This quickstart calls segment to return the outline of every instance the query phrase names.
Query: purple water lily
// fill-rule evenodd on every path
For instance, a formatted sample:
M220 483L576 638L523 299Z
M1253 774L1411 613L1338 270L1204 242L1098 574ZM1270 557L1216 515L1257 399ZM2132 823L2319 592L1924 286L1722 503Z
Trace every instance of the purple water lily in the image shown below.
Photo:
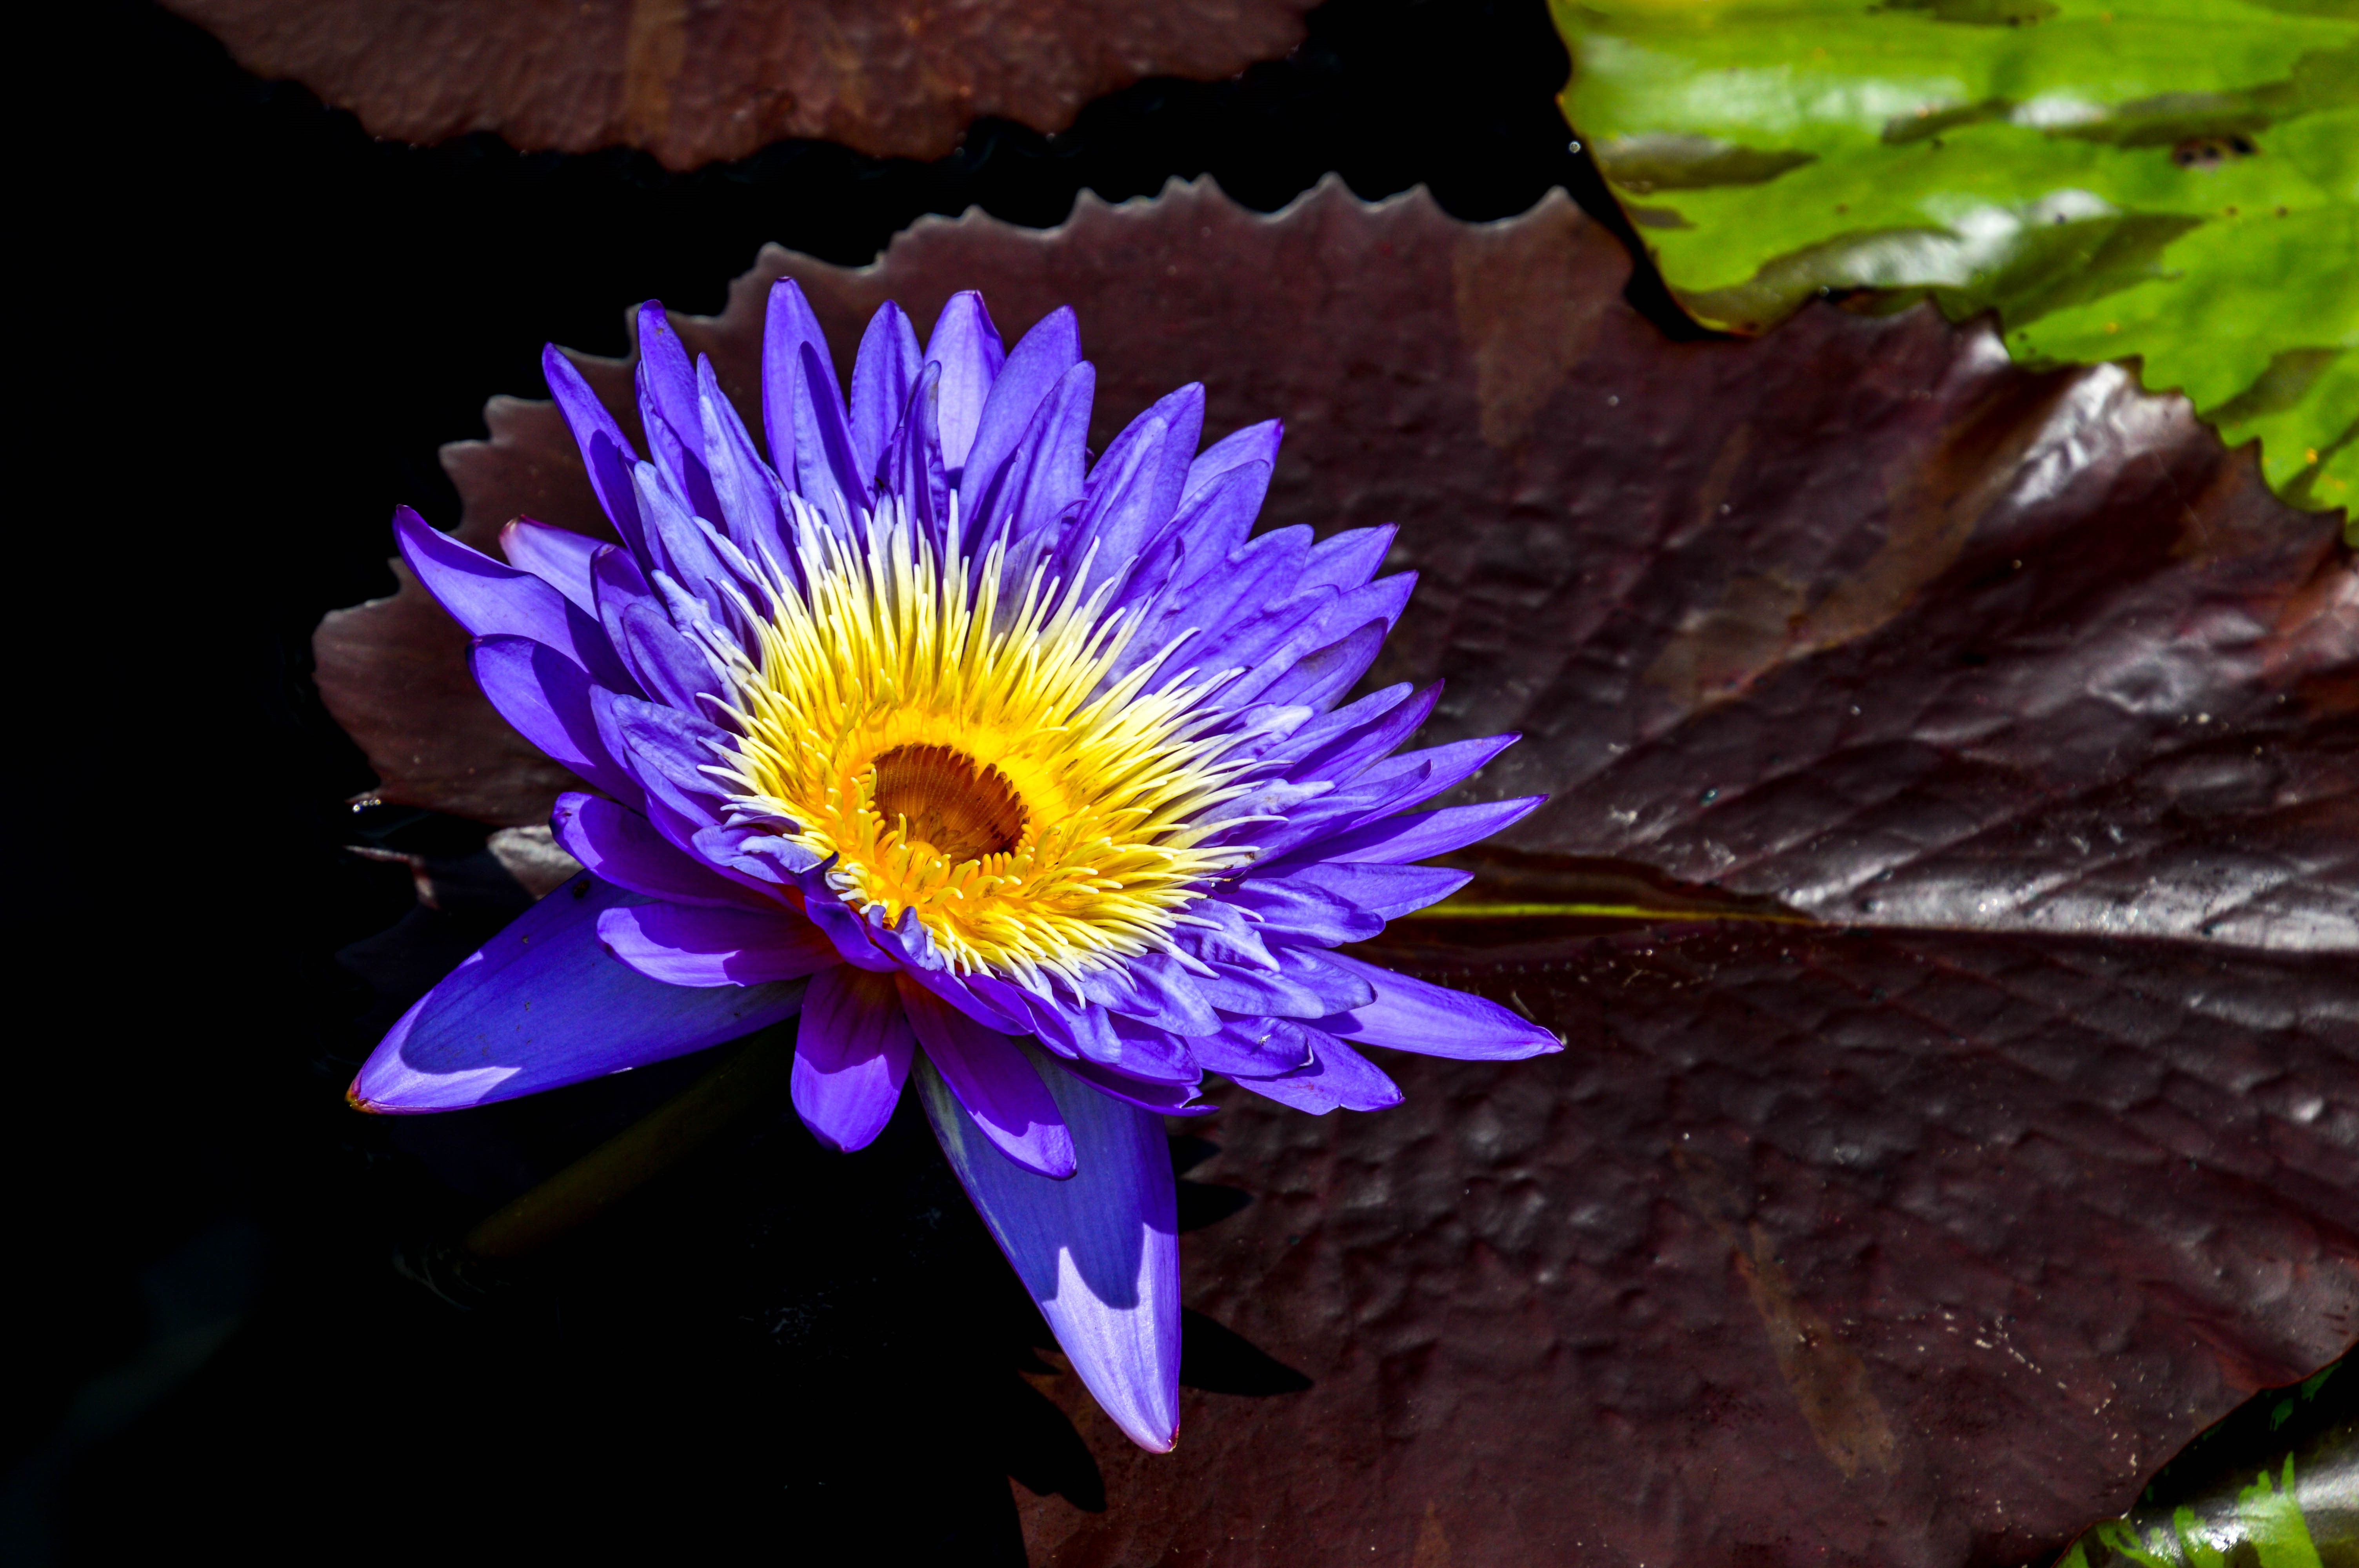
M503 532L504 565L398 512L394 526L408 566L470 633L475 678L518 731L595 788L560 799L553 830L587 871L477 951L399 1020L357 1076L351 1097L369 1111L413 1113L482 1105L712 1046L800 1011L790 1089L800 1119L827 1145L856 1151L884 1129L908 1079L968 1193L1093 1395L1136 1443L1164 1451L1176 1437L1180 1324L1174 1192L1161 1116L1192 1114L1208 1072L1310 1113L1392 1106L1400 1091L1357 1045L1485 1059L1555 1051L1556 1038L1499 1007L1335 952L1462 886L1466 873L1414 863L1477 840L1532 810L1537 799L1408 811L1481 768L1512 736L1395 753L1430 714L1439 690L1390 687L1340 708L1409 598L1411 575L1375 578L1393 530L1251 532L1279 440L1272 421L1199 450L1203 391L1188 385L1148 408L1090 466L1083 445L1094 381L1065 308L1006 351L976 294L951 299L922 351L908 317L887 303L866 328L845 404L812 311L789 280L770 295L761 381L767 462L702 359L692 366L659 305L641 308L637 387L647 459L553 347L543 365L622 547L519 518Z

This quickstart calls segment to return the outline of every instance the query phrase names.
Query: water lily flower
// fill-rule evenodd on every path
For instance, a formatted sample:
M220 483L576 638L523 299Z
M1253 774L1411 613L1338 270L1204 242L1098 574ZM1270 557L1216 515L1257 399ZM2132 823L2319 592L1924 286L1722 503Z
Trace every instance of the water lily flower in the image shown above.
M1190 384L1156 402L1090 464L1084 444L1094 384L1068 308L1006 350L976 294L952 298L922 351L908 318L887 303L865 329L845 402L808 301L789 280L769 296L760 394L767 461L702 358L692 363L658 303L638 314L644 455L553 347L543 364L620 546L519 518L503 532L504 564L399 511L394 524L408 566L472 635L472 671L502 716L594 788L559 800L553 830L587 871L519 917L404 1014L363 1067L350 1093L363 1109L407 1114L475 1106L679 1055L799 1014L791 1102L818 1140L849 1152L876 1138L911 1080L946 1156L1087 1386L1126 1434L1158 1452L1176 1437L1180 1324L1174 1190L1162 1116L1193 1113L1207 1073L1310 1113L1390 1107L1401 1094L1360 1047L1502 1059L1559 1049L1557 1038L1492 1002L1396 974L1337 950L1462 886L1466 873L1418 864L1513 823L1538 799L1410 810L1472 775L1513 736L1400 752L1439 695L1397 686L1343 703L1410 596L1410 574L1377 578L1392 530L1252 532L1280 437L1271 421L1199 449L1203 389Z

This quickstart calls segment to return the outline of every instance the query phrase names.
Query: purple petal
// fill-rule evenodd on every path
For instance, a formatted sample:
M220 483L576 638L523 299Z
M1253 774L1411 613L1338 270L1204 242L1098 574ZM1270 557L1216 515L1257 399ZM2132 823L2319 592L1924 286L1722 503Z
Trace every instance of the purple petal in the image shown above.
M1311 540L1310 528L1297 524L1257 535L1224 559L1209 560L1201 575L1176 578L1165 601L1180 605L1180 612L1166 615L1163 624L1193 629L1197 634L1167 676L1158 677L1158 686L1179 679L1188 665L1206 673L1236 662L1225 656L1227 642L1245 626L1274 613L1273 604L1289 587ZM1298 621L1317 606L1301 606L1289 612L1289 621Z
M700 355L697 364L698 403L707 463L714 494L728 536L750 557L766 545L776 551L784 540L784 487L776 475L764 465L736 410L720 388L710 359Z
M974 519L994 481L998 479L1042 402L1080 360L1079 332L1073 309L1062 306L1035 325L1007 356L985 400L973 443L964 459L959 490L962 515Z
M1400 1103L1404 1096L1388 1076L1349 1046L1320 1031L1282 1023L1277 1028L1303 1035L1311 1046L1312 1059L1309 1065L1277 1076L1236 1076L1234 1080L1246 1088L1312 1115L1323 1114L1337 1108L1364 1111L1380 1110Z
M1183 499L1168 529L1165 546L1174 552L1168 573L1158 582L1135 577L1123 600L1151 606L1123 668L1161 649L1173 634L1190 627L1207 636L1226 622L1227 611L1219 607L1233 598L1227 584L1230 557L1245 545L1266 489L1268 471L1265 465L1255 464L1218 474L1211 483Z
M1376 785L1422 771L1423 791L1406 799L1402 804L1413 804L1461 784L1520 738L1513 733L1462 741L1386 758L1367 766L1357 782L1363 785Z
M980 294L971 290L956 294L942 308L926 349L926 360L942 364L939 408L940 431L946 470L962 470L973 444L988 395L1006 359L1003 342L988 315Z
M1161 1082L1136 1078L1091 1060L1059 1060L1058 1067L1110 1098L1158 1115L1207 1116L1221 1108L1216 1105L1200 1102L1197 1098L1201 1072L1181 1082Z
M720 874L663 838L642 814L612 801L577 791L560 795L551 817L552 831L559 844L602 881L666 902L767 911L783 907L777 900Z
M693 715L636 698L619 697L592 688L592 706L601 738L611 751L644 785L669 799L673 807L705 827L720 820L713 806L725 791L702 771L731 741L724 730Z
M1193 955L1209 963L1229 965L1266 971L1276 969L1277 960L1255 925L1244 913L1215 895L1189 907L1189 917L1201 924L1182 930L1180 944Z
M1212 1008L1195 990L1192 978L1170 958L1158 955L1130 959L1086 971L1077 980L1081 990L1090 1000L1112 1011L1140 1020L1174 1033L1190 1035L1209 1033L1219 1025Z
M888 300L874 314L858 348L853 374L848 424L855 469L864 477L875 475L888 440L903 416L920 369L920 353L914 329L900 307Z
M1326 1020L1325 1026L1344 1038L1424 1054L1465 1059L1516 1059L1559 1051L1563 1046L1555 1034L1481 997L1442 988L1335 953L1320 953L1317 960L1364 979L1376 990L1375 1000L1342 1018Z
M1383 929L1386 919L1320 887L1290 880L1245 880L1222 897L1256 919L1266 939L1281 937L1322 948L1372 937Z
M929 364L920 372L909 394L907 406L879 462L876 477L882 491L903 498L919 534L943 554L950 509L948 479L941 464L937 423L940 367Z
M398 1114L446 1110L509 1098L658 1061L723 1043L793 1015L800 1002L801 983L693 989L653 981L614 959L595 938L598 918L637 896L584 875L541 900L462 964L399 1020L363 1066L349 1095L364 1110Z
M1076 1141L1080 1168L1070 1181L1044 1180L998 1157L940 1075L920 1069L921 1098L939 1141L993 1236L1039 1306L1077 1373L1114 1422L1135 1442L1152 1452L1168 1452L1176 1439L1180 1337L1174 1184L1168 1145L1158 1116L1087 1087L1044 1054L1033 1054Z
M701 420L698 411L695 377L691 363L659 300L645 301L635 315L636 344L640 357L636 378L643 416L650 411L660 416L683 442L695 442L688 453L701 461Z
M1382 564L1398 530L1394 524L1343 531L1317 543L1307 558L1298 589L1330 585L1347 591L1367 584Z
M1201 432L1204 396L1201 384L1190 384L1161 397L1115 438L1090 476L1084 525L1093 524L1101 544L1101 569L1119 565L1157 539L1179 509L1188 469ZM1108 482L1127 492L1119 498L1107 493Z
M615 620L619 635L614 640L650 696L669 706L695 715L705 711L701 697L722 693L724 684L703 652L675 630L670 620L647 600L624 606Z
M1150 1024L1117 1013L1108 1016L1110 1031L1121 1047L1119 1057L1093 1059L1127 1077L1167 1083L1193 1084L1201 1076L1184 1038Z
M571 604L594 618L596 612L592 577L592 558L599 549L613 547L606 541L518 517L505 524L499 536L502 552L510 565L524 569L557 589Z
M730 579L706 526L668 490L656 465L642 463L634 472L635 484L650 544L658 547L663 561L649 577L659 592L666 575L694 595L708 611L718 611L726 600L720 585Z
M1081 497L1085 481L1085 443L1094 389L1094 368L1083 361L1066 372L1038 408L1015 453L984 491L972 517L978 540L1032 538ZM1027 581L1026 573L1007 580Z
M723 514L708 469L702 456L701 412L697 413L699 423L686 431L677 429L653 406L643 406L642 419L651 459L646 466L655 471L663 489L679 501L687 513L717 523ZM645 519L647 503L643 485L639 490L639 503ZM669 550L671 541L666 537L662 546Z
M1301 705L1322 710L1346 693L1373 663L1390 628L1386 622L1370 622L1337 642L1304 655L1255 696L1257 702L1277 705Z
M802 978L840 962L832 946L809 922L780 906L766 912L699 905L646 903L608 910L597 920L597 938L618 958L649 979L681 987L749 986Z
M1538 795L1388 816L1344 830L1294 850L1293 858L1331 862L1407 863L1447 853L1481 840L1521 819L1546 801L1547 796ZM1274 862L1260 869L1276 871Z
M798 490L822 515L845 527L857 514L866 510L869 498L868 476L861 471L853 452L851 434L824 348L802 344L793 401L795 479Z
M1442 685L1437 681L1403 703L1404 687L1375 694L1326 717L1339 727L1332 734L1323 728L1326 720L1315 721L1296 736L1296 742L1310 747L1288 771L1289 778L1349 780L1375 760L1407 741L1424 722L1441 695Z
M1072 1003L1054 995L1045 997L1025 993L1036 1036L1061 1056L1108 1063L1121 1060L1122 1044L1104 1008L1093 1003Z
M543 644L521 636L498 635L476 639L469 650L469 665L478 685L497 712L537 749L611 795L636 805L643 800L642 787L609 748L596 722L592 683L575 663Z
M1224 474L1258 463L1264 470L1262 481L1266 487L1268 470L1273 469L1282 435L1282 426L1278 420L1269 420L1237 430L1198 454L1190 464L1182 488L1183 503Z
M1281 973L1288 979L1315 992L1323 1003L1324 1015L1352 1011L1374 1000L1374 988L1361 976L1325 963L1326 950L1290 946L1277 949Z
M791 1082L792 1100L799 1119L822 1143L842 1152L857 1151L873 1141L889 1121L909 1067L915 1039L893 982L886 978L839 963L819 973L810 982L799 1024Z
M783 277L773 284L766 304L762 360L762 416L771 467L781 479L793 484L797 470L795 383L801 363L800 351L805 345L814 348L823 362L828 356L827 340L797 282ZM841 414L841 395L831 374L821 395L834 397Z
M871 972L897 973L901 967L891 956L880 950L873 940L866 922L825 884L823 870L815 871L803 877L805 914L827 935L843 961Z
M595 621L570 602L557 589L531 573L495 560L453 537L435 530L409 507L397 507L393 523L397 544L406 563L445 610L473 636L516 635L545 644L571 660L602 683L624 688L633 684Z
M1387 922L1428 906L1451 895L1472 879L1473 872L1446 867L1351 864L1315 862L1288 869L1283 876L1265 877L1262 882L1314 887Z
M822 863L823 856L783 835L789 829L776 820L733 821L695 830L689 847L699 859L724 874L771 889L799 888L802 876Z
M982 1027L903 973L896 976L902 1004L927 1057L991 1144L1024 1171L1061 1180L1075 1173L1075 1145L1056 1101L1014 1038Z
M603 510L635 552L644 554L641 525L628 474L637 456L616 420L589 386L578 369L553 343L545 345L542 361L547 384L581 451L592 487Z
M1310 1035L1299 1029L1279 1029L1277 1020L1266 1018L1242 1018L1229 1021L1219 1033L1190 1042L1196 1059L1205 1070L1237 1079L1281 1076L1310 1065L1312 1056Z
M1223 1013L1263 1019L1280 1017L1318 1018L1333 1011L1311 989L1284 976L1257 969L1215 964L1212 977L1196 977L1196 991Z

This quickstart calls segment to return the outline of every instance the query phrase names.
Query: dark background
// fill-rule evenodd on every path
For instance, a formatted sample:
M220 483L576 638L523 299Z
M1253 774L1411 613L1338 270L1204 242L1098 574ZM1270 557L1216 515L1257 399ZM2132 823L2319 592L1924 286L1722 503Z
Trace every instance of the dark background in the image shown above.
M21 398L36 437L17 460L19 690L34 694L15 773L16 969L12 1274L29 1322L14 1348L0 1554L16 1563L109 1561L206 1541L259 1560L438 1555L858 1552L868 1561L1021 1562L1006 1476L1093 1506L1096 1469L1062 1416L1018 1377L1046 1336L922 1130L906 1119L862 1156L822 1156L789 1118L741 1133L551 1253L495 1278L450 1278L436 1245L678 1087L694 1062L492 1110L393 1126L347 1112L341 1090L393 1011L506 915L498 897L416 913L408 871L345 853L355 840L447 859L480 846L480 826L344 802L373 780L310 686L309 634L324 611L390 591L388 514L398 502L456 523L437 447L479 434L488 395L538 395L542 342L621 353L625 307L646 297L709 313L766 240L858 265L919 216L977 207L1026 225L1059 222L1082 188L1117 200L1206 173L1244 203L1274 211L1333 169L1365 199L1424 184L1459 218L1514 215L1557 184L1628 235L1552 103L1569 68L1542 5L1333 0L1295 56L1212 85L1152 80L1096 103L1058 137L986 120L939 164L872 159L810 142L679 177L640 154L521 155L486 135L429 149L379 142L300 89L245 76L207 35L146 5L94 6L55 48L27 47L16 68L54 106L17 156L37 218L18 222ZM1211 1325L1190 1321L1188 1380L1244 1397L1283 1391L1289 1375ZM1669 331L1685 327L1642 265L1632 298ZM1222 1189L1191 1188L1183 1219L1218 1216Z

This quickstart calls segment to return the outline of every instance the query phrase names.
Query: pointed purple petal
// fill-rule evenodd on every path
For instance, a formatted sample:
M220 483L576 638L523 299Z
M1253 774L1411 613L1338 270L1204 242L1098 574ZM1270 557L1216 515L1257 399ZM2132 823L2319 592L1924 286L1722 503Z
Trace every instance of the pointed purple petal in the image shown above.
M1043 400L1080 361L1079 333L1074 313L1070 306L1060 308L1035 325L1008 354L985 400L973 439L963 462L959 492L962 517L974 518L994 481L997 481Z
M903 416L920 368L920 352L913 326L897 305L888 300L874 314L858 348L853 374L848 424L855 469L864 479L875 477L888 440Z
M980 294L971 290L956 294L942 308L926 349L926 360L943 365L939 408L940 427L945 467L954 471L962 469L972 447L988 395L1006 359L1003 342L988 315Z
M1335 953L1320 953L1317 959L1365 979L1375 989L1375 1000L1345 1016L1326 1020L1325 1026L1344 1038L1423 1054L1466 1059L1517 1059L1561 1050L1558 1036L1486 999L1442 988Z
M1407 687L1393 688L1389 694L1376 693L1329 716L1338 726L1332 733L1321 728L1325 719L1306 727L1295 741L1310 748L1288 770L1288 778L1349 780L1378 758L1406 741L1422 725L1438 700L1443 687L1438 681L1402 702ZM1391 701L1377 700L1388 694Z
M838 963L812 979L799 1024L791 1083L792 1100L799 1119L821 1142L844 1152L859 1150L874 1141L890 1119L910 1064L915 1039L891 979Z
M619 799L637 805L644 796L634 774L615 757L596 725L592 683L577 664L545 645L520 636L500 635L476 639L469 650L470 671L494 708L532 745L586 781Z
M983 1218L1047 1319L1075 1370L1112 1419L1135 1442L1152 1452L1169 1452L1177 1437L1180 1333L1176 1234L1176 1195L1167 1140L1156 1113L1119 1102L1080 1082L1038 1048L1029 1053L1072 1130L1080 1164L1071 1179L1054 1182L1020 1170L998 1155L937 1072L919 1069L920 1097L943 1149Z
M1311 1060L1310 1037L1300 1030L1277 1028L1278 1020L1265 1018L1240 1018L1228 1022L1219 1033L1190 1042L1196 1058L1205 1070L1237 1079L1282 1076L1309 1065Z
M1481 840L1515 823L1544 803L1547 797L1538 795L1385 817L1312 842L1293 852L1302 860L1384 864L1408 863L1447 853Z
M876 477L882 492L902 497L916 530L940 554L945 554L950 488L941 462L936 422L939 396L940 366L929 364L922 369L909 393L907 405L879 461Z
M553 343L545 345L542 361L547 384L581 451L592 487L603 509L634 551L642 553L640 520L627 474L638 457L613 415L596 396L577 367Z
M1366 585L1382 564L1398 530L1395 524L1343 531L1318 543L1306 562L1298 587L1332 586L1346 590Z
M1056 1101L1014 1038L982 1027L903 973L896 977L904 1009L927 1056L989 1141L1006 1159L1027 1172L1061 1180L1075 1171L1074 1143Z
M802 978L840 962L831 944L807 921L780 906L766 912L656 902L608 909L597 921L597 937L616 957L649 979L681 987L750 986Z
M762 461L736 410L720 388L709 357L700 356L697 364L698 405L709 471L722 522L729 537L750 557L766 545L775 551L784 540L783 484Z
M704 989L671 986L649 979L613 957L595 938L599 917L637 897L584 875L544 898L466 960L400 1019L364 1065L349 1094L363 1110L410 1114L460 1108L548 1089L718 1044L793 1015L803 993L801 982Z
M1257 922L1266 940L1279 938L1322 947L1367 939L1383 930L1386 919L1321 888L1289 880L1248 879L1222 896Z
M552 831L560 846L601 880L667 902L766 911L784 907L777 900L722 875L661 836L645 816L613 801L577 791L560 795L551 817Z
M1441 867L1314 862L1288 869L1283 875L1261 878L1262 885L1278 884L1315 888L1385 921L1397 919L1449 897L1472 879L1472 871Z
M1299 705L1323 710L1346 693L1373 663L1390 628L1385 622L1371 622L1332 644L1306 654L1255 696L1257 702L1277 705Z
M1197 455L1190 464L1182 489L1183 501L1194 495L1223 474L1258 462L1264 469L1263 481L1266 486L1267 470L1274 467L1282 435L1282 424L1277 420L1269 420L1236 430Z
M1158 1115L1209 1116L1220 1108L1217 1105L1197 1101L1201 1072L1183 1082L1164 1082L1137 1078L1096 1062L1085 1060L1059 1060L1058 1067L1104 1095Z
M806 343L799 348L800 363L796 373L793 408L797 488L809 503L839 526L848 526L854 516L866 510L870 497L868 477L860 471L833 373L823 350Z
M660 301L650 299L641 305L634 317L639 360L636 379L643 415L650 410L660 416L684 442L695 443L688 449L690 455L701 460L701 432L693 367Z
M595 608L592 577L592 558L599 549L611 547L609 542L519 517L504 525L499 536L501 550L510 565L533 574L555 588L577 608L595 618Z
M601 737L610 751L646 787L667 797L675 809L698 821L698 827L714 825L719 819L714 805L725 791L701 770L732 742L727 733L707 721L672 708L592 689L592 705Z
M558 589L531 573L495 560L451 536L434 529L409 507L397 507L393 524L398 547L407 564L442 607L473 636L509 634L528 638L558 651L603 684L625 687L632 683L595 621L570 602Z
M670 621L648 600L625 605L616 618L618 635L615 642L652 697L689 713L701 714L706 710L699 697L722 693L724 684L703 652L675 630Z
M762 360L762 416L771 468L785 482L795 484L797 471L795 382L801 362L800 350L807 345L813 347L824 361L829 354L825 336L797 282L783 277L773 284L766 304ZM840 406L842 397L830 375L823 395L834 395Z
M1015 452L983 492L970 520L978 540L995 540L1004 533L1014 541L1033 537L1082 496L1085 481L1085 441L1094 390L1094 369L1084 361L1069 370L1038 407ZM1026 574L1009 580L1027 581Z
M1290 1024L1279 1024L1278 1030L1301 1035L1311 1046L1312 1059L1309 1065L1277 1076L1236 1076L1234 1081L1253 1091L1312 1115L1323 1114L1337 1108L1364 1111L1381 1110L1402 1102L1402 1093L1386 1075L1349 1046L1321 1031Z

